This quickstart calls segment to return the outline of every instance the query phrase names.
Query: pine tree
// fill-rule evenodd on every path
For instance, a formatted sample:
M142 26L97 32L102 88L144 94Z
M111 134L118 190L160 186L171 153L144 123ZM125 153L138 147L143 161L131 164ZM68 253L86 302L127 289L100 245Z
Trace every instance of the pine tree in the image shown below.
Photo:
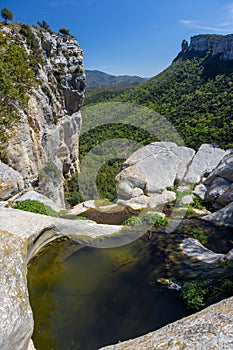
M1 10L1 14L2 18L6 21L4 22L11 21L13 20L13 14L10 10L6 8L2 8Z

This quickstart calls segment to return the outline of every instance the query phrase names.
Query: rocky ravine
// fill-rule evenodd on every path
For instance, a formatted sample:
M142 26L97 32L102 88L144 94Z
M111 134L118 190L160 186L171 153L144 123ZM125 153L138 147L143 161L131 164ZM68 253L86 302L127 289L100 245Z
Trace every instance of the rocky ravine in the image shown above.
M231 150L225 151L213 145L202 145L197 153L185 147L180 147L173 143L154 143L143 148L134 153L125 163L125 167L118 176L118 192L121 203L142 208L155 207L170 200L167 195L170 191L175 200L176 193L168 189L179 181L178 190L188 186L193 192L191 196L197 195L209 201L219 210L203 218L224 225L233 226L232 213L233 154ZM0 328L0 346L1 350L17 349L21 350L33 349L33 344L29 343L33 328L33 319L28 297L26 282L27 263L37 252L43 246L57 237L67 236L80 243L91 244L100 238L107 237L112 240L122 234L120 226L98 225L93 222L61 219L25 212L9 208L0 208L0 268L0 291L2 298ZM230 328L232 321L231 299L212 306L208 309L138 339L114 346L109 349L151 349L163 346L177 348L182 345L191 348L203 348L208 349L207 342L212 346L218 346L223 349L231 349L233 338ZM21 175L2 163L1 167L2 175L1 194L5 194L5 199L10 197L21 188L23 179ZM223 259L232 260L232 250L225 256L216 254L196 246L183 241L183 251L206 262L211 263L217 259ZM211 322L207 322L209 312L213 316ZM40 200L37 193L29 193L34 196ZM197 248L198 256L193 252ZM196 346L190 345L192 341Z
M20 120L14 127L6 150L8 155L8 164L22 175L26 187L30 186L39 187L40 192L45 194L60 206L64 207L63 175L75 172L79 168L78 157L78 142L81 120L80 107L82 106L86 82L83 64L83 53L75 38L71 36L63 36L40 28L30 27L42 56L35 69L35 86L29 93L28 109L19 111L21 116ZM1 28L3 35L10 35L11 39L30 53L32 49L24 36L20 32L20 27L15 24L14 28L6 25ZM46 176L46 169L51 173L49 180L43 181ZM37 180L40 173L41 175L39 185Z

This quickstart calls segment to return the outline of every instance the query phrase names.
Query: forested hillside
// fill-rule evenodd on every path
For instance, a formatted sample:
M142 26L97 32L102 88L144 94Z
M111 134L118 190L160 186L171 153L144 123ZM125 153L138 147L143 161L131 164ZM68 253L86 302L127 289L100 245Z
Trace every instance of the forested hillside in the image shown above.
M116 98L120 101L128 101L142 105L147 106L166 117L180 133L185 141L186 145L197 148L204 142L214 142L219 144L220 146L228 148L233 146L233 121L232 117L233 113L233 61L223 61L218 55L213 57L210 52L181 52L171 65L161 73L150 80L133 89L128 90Z

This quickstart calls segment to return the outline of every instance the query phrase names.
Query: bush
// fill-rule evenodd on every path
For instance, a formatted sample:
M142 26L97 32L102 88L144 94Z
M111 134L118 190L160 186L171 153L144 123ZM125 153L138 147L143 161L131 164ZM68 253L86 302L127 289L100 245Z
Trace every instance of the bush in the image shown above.
M30 212L31 212L54 217L58 217L59 215L49 206L44 204L37 201L28 199L20 202L17 202L12 208Z
M70 30L62 27L62 28L59 29L59 33L63 35L70 35Z
M69 180L67 180L66 184L65 197L68 203L72 206L73 206L82 202L83 202L83 199L81 194L79 191L79 185L78 176L78 172L77 172L73 174Z
M43 20L42 22L38 21L37 24L38 24L40 28L47 30L46 31L50 30L50 27L47 22Z
M166 226L168 223L168 219L163 217L160 215L156 213L148 213L143 216L142 221L146 223L151 224L157 227Z
M206 209L205 205L204 204L204 200L202 200L202 199L198 197L194 197L193 199L194 203L193 202L193 207L197 209L202 210Z
M123 221L122 225L124 225L136 227L140 226L142 223L142 219L140 217L136 216L131 216L131 217L127 219L124 221Z
M186 282L183 286L181 290L181 296L187 309L199 311L204 305L204 301L209 290L209 282L207 281L200 281L196 282Z
M205 233L201 230L197 228L190 228L190 230L188 232L189 235L196 239L202 244L206 244L208 240L208 238Z

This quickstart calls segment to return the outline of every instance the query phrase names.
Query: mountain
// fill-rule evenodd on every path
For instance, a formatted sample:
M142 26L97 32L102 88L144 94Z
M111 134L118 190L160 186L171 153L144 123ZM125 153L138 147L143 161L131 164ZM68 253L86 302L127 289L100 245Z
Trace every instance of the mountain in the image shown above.
M223 147L233 147L232 139L233 129L233 35L207 35L203 34L192 37L189 44L185 39L182 43L182 49L169 67L159 74L146 82L137 87L128 90L114 99L118 101L129 101L137 104L146 106L165 116L173 125L178 131L187 145L196 149L203 143L207 143L214 142Z
M112 75L96 70L85 70L87 82L87 89L95 87L97 87L105 85L116 85L116 84L129 86L133 86L141 83L147 80L147 78L142 78L138 76L134 76L126 75L118 76Z

